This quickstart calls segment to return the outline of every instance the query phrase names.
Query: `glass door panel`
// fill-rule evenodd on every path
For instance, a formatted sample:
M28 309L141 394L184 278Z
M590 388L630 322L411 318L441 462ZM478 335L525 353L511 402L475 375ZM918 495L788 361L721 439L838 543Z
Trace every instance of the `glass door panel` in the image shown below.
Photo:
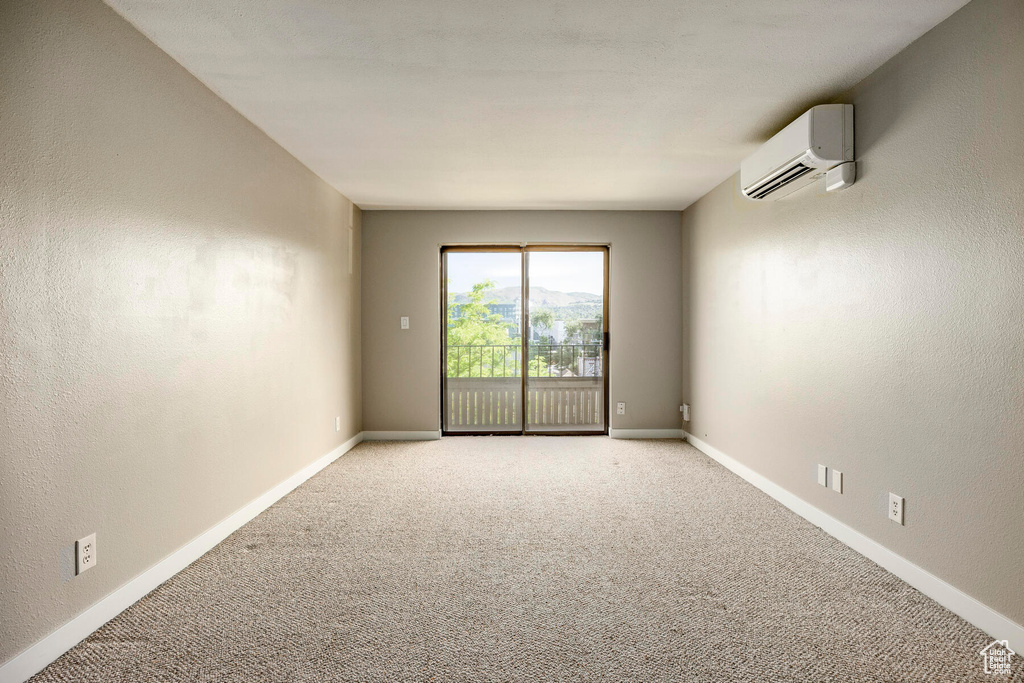
M528 369L525 384L525 431L536 433L606 433L606 384L607 356L605 347L608 251L606 247L526 247L527 319L525 343Z
M442 250L443 319L442 334L442 392L443 432L450 433L506 434L522 432L522 282L523 256L521 248L453 248Z

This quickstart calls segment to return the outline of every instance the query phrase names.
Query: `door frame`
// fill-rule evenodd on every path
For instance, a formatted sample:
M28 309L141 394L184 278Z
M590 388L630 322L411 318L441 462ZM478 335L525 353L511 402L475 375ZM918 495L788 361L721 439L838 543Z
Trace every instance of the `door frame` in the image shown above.
M610 289L610 243L599 243L523 242L519 243L456 243L439 245L440 310L439 369L439 423L442 436L495 436L518 435L557 436L607 436L610 429L610 399L609 395L610 351L609 297ZM527 399L526 390L528 371L529 286L528 253L533 252L578 252L599 251L604 253L603 266L604 290L602 300L602 354L603 430L570 431L527 430L526 403ZM521 428L517 430L463 431L447 432L444 412L445 400L445 377L447 370L446 346L447 340L447 262L445 255L450 252L519 252L521 256L521 364L520 408Z

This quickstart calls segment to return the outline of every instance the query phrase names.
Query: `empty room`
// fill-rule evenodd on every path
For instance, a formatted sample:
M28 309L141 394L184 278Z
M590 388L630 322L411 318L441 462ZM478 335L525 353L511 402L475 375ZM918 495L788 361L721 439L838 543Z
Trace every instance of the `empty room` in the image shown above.
M1024 681L1024 0L550 1L385 0L0 0L0 683L179 681Z

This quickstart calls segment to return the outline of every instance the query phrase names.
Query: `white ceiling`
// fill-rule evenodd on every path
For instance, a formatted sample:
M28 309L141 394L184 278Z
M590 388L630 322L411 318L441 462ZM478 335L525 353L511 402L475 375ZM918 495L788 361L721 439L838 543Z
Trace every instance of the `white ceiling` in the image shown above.
M964 0L386 0L107 0L110 5L219 95L319 175L363 208L682 209L736 171L740 160L809 105L831 101L961 6Z

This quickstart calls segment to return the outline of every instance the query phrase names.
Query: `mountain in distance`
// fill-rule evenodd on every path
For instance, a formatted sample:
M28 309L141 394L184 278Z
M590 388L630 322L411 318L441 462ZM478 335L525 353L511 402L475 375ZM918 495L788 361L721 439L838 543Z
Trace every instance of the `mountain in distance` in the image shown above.
M531 303L533 307L540 306L553 308L567 306L580 303L599 303L602 299L601 295L583 292L561 292L549 290L538 286L530 287ZM484 301L498 303L513 303L521 297L521 287L511 286L487 291ZM452 293L455 303L464 303L469 300L465 293Z

